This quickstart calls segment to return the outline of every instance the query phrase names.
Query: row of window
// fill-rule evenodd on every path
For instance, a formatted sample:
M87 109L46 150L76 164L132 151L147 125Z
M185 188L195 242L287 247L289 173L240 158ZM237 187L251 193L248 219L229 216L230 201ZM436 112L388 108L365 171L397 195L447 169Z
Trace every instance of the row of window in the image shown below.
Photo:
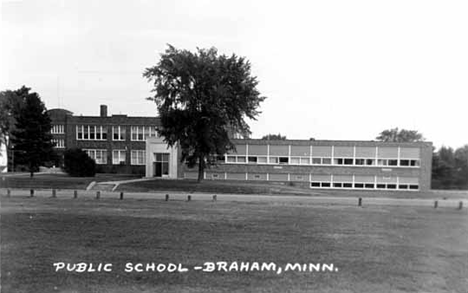
M108 164L108 151L105 149L84 149L88 156L94 160L95 160L96 164ZM146 150L131 150L130 155L131 153L130 160L132 165L145 165L146 161ZM117 165L126 164L126 150L112 150L112 164Z
M53 144L54 142L54 147L57 148L65 148L65 143L64 139L52 139L53 140L51 140Z
M362 183L340 182L334 182L332 183L327 181L327 182L314 181L310 183L310 188L344 188L367 189L385 189L396 190L394 189L403 190L419 190L419 184L406 184L384 183Z
M90 125L81 125L76 127L76 140L107 140L108 126ZM151 126L131 126L131 132L130 137L132 141L145 141L149 137L157 137L157 131L155 127ZM122 141L126 140L126 126L112 126L112 140L117 141Z
M65 133L64 129L64 125L52 125L51 132L53 134L63 134Z
M218 162L232 163L249 164L278 164L301 165L339 165L362 166L381 166L420 167L420 159L386 159L364 158L339 158L311 157L297 157L255 156L235 156L227 155L225 159L221 156L218 157Z
M251 180L274 181L310 182L310 188L326 188L349 189L371 189L406 190L419 190L419 179L416 177L401 177L358 175L327 175L305 174L295 174L263 173L219 173L209 173L205 173L205 179L209 179L220 180L224 179L233 180ZM183 174L185 178L196 178L197 174L196 172L190 173L191 172Z

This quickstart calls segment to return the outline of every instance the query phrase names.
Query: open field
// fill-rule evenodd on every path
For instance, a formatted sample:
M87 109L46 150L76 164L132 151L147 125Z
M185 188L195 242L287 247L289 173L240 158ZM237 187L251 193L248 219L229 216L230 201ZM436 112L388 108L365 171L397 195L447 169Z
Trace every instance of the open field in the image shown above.
M129 198L123 201L107 198L98 201L91 198L28 198L24 196L1 199L1 278L2 292L465 292L468 287L468 209L459 210L450 208L434 209L428 207L313 205L299 199L289 202L179 201ZM333 263L338 270L332 272L266 271L236 272L215 271L211 273L193 270L194 266L220 261L237 262L273 262L279 267L285 268L287 263ZM53 262L78 262L113 263L112 272L54 272ZM182 273L125 272L124 267L128 263L180 263L190 271Z

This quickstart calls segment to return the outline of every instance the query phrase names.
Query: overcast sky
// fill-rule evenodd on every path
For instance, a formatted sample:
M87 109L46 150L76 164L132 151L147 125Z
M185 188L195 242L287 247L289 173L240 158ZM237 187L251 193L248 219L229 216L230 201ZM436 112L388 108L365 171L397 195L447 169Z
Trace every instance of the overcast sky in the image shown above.
M168 43L178 48L192 50L215 46L221 53L245 56L252 64L252 73L258 77L260 93L268 98L261 105L262 114L250 124L254 139L269 133L280 133L292 139L373 140L382 130L396 127L418 130L437 147L443 145L457 148L468 143L468 1L376 1L167 1L46 1L16 1L1 1L0 90L15 89L25 85L40 94L48 109L59 107L68 109L78 115L99 115L99 104L108 104L110 114L127 114L131 116L157 115L155 104L144 99L150 95L151 85L141 76L145 68L155 65Z

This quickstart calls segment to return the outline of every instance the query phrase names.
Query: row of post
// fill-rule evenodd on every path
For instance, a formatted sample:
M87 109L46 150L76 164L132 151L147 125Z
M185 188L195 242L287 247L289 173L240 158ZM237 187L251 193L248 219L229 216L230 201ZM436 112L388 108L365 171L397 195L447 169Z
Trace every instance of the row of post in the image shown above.
M57 197L57 193L56 189L52 189L52 198L56 198ZM96 199L100 199L101 196L101 192L100 191L96 191ZM30 197L34 197L34 193L35 193L34 189L30 189ZM124 196L124 192L120 192L119 200L123 200ZM7 197L11 197L11 190L9 189L7 189ZM76 199L78 196L78 191L76 190L74 190L74 198ZM213 201L217 201L217 195L213 195L212 199ZM169 194L166 194L165 197L165 201L169 201ZM191 201L191 195L188 195L187 197L187 201Z
M56 198L57 194L56 189L52 189L52 198ZM100 199L101 193L100 191L96 191L96 199ZM458 209L462 210L463 206L463 202L461 200L459 203ZM358 198L358 206L362 206L362 197ZM7 188L7 197L11 197L11 190ZM34 197L34 189L30 189L30 197ZM78 196L78 191L74 189L74 198L76 199ZM124 196L124 192L120 192L120 200L123 200ZM216 194L212 196L212 201L217 201L217 196ZM438 200L434 201L434 208L438 208ZM169 201L169 194L165 194L165 201ZM187 201L191 201L192 198L190 194L187 197Z

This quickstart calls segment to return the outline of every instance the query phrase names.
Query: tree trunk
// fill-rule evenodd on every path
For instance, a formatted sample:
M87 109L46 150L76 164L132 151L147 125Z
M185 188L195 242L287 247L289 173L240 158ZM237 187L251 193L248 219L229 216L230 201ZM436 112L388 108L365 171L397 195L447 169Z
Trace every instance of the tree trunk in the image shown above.
M199 156L199 162L198 167L199 165L198 176L198 182L200 183L204 178L204 166L205 168L204 163L203 156Z

